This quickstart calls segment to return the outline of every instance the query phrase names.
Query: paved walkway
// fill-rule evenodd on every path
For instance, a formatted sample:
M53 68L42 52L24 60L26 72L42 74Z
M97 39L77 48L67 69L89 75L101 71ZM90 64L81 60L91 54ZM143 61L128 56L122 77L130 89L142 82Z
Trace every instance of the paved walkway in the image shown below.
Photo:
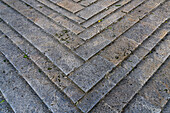
M0 0L0 113L10 113L14 112L19 113L79 113L83 112L98 113L117 113L121 112L128 113L168 113L170 106L169 102L170 96L170 37L169 33L170 29L170 0Z

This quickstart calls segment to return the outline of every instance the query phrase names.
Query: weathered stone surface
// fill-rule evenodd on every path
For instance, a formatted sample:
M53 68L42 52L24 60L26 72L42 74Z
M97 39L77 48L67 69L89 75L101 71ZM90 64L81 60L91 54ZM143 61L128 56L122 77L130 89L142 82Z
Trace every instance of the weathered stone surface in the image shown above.
M170 109L170 102L169 100L161 112L164 113L169 113Z
M76 21L74 22L80 23L84 22L84 19L83 19L68 11L63 9L64 8L61 8L53 3L49 2L52 0L36 0L39 1L41 3L42 3L46 6L54 10L54 11L59 13L60 14L65 16L70 19ZM34 0L26 0L29 1L33 1L34 2ZM59 0L61 1L63 0ZM36 4L32 4L34 5Z
M14 113L14 112L11 107L7 102L4 97L2 93L0 91L0 112L3 113Z
M167 102L168 102L169 96L168 91L169 93L169 88L168 90L170 79L169 75L170 73L170 60L167 60L165 63L156 73L148 82L142 89L128 105L124 110L126 113L133 112L141 111L142 112L146 111L147 112L160 112L162 107L164 107Z
M98 0L83 0L79 3L84 6L88 6L93 3L97 1Z
M23 52L16 47L11 41L4 37L5 38L0 38L0 41L3 42L0 46L0 50L12 64L16 69L18 72L26 81L32 88L41 99L48 107L52 112L60 112L64 111L71 112L79 112L71 102L69 98L60 91L59 88L54 85L45 74L41 72L37 66L32 62L30 60L27 56L25 56Z
M2 54L0 52L0 63L1 61L0 70L0 88L2 92L3 92L6 97L7 100L15 112L29 112L46 113L50 113L50 112L46 106L39 98L26 82L17 72Z
M117 65L126 57L138 46L138 45L139 44L134 41L122 36L123 37L119 37L118 40L117 40L109 46L104 49L104 50L99 54L103 57L107 59L111 62L115 64L116 65Z
M69 52L69 51L56 41L50 36L42 31L42 30L26 19L18 13L12 10L12 9L1 3L0 5L6 9L2 10L1 9L0 15L1 13L0 17L2 18L7 22L21 34L28 40L37 48L43 53L44 53L44 51L46 56L50 56L49 59L51 60L66 74L70 73L76 67L80 66L83 62L83 61L78 58L73 54ZM4 15L3 11L6 12ZM16 14L18 16L15 18ZM14 18L10 18L13 17L14 15Z
M43 72L48 76L50 80L56 84L61 90L65 90L64 91L68 97L72 98L71 99L74 103L82 97L84 93L73 83L68 80L69 79L65 77L67 76L63 74L60 69L55 66L52 62L50 62L48 58L47 58L35 48L20 35L14 31L12 31L9 29L10 31L7 33L6 34L13 42L14 43L33 61L34 61L37 66L41 69L40 72L42 71ZM1 24L3 24L5 28L10 28L5 23L1 22ZM3 31L4 29L0 27L0 31L1 30ZM71 89L72 91L68 90Z
M89 90L98 82L104 77L106 73L110 71L114 66L113 64L100 56L97 56L88 61L81 67L71 75L70 74L69 78L74 81L73 82L77 84L80 88L86 92Z
M5 67L5 70L11 70L10 65L15 70L15 74L24 81L15 84L20 84L19 88L29 89L24 87L27 85L31 88L33 93L42 101L35 106L42 106L46 103L47 113L49 108L51 112L67 112L71 113L82 112L88 112L103 113L107 112L111 113L126 112L161 112L168 101L169 97L168 92L169 76L159 76L165 74L158 71L159 75L154 74L170 55L169 32L170 28L169 19L170 15L169 10L170 1L164 0L89 0L4 0L0 0L0 50L10 62L9 67ZM23 107L17 105L22 104L22 98L18 99L18 96L11 96L9 95L16 95L15 90L7 90L8 82L3 88L2 92L7 100L12 108L16 106L17 110L21 112ZM4 81L8 80L15 81L20 80L14 77L3 79L9 76L5 76L2 80L0 78L0 84L4 84ZM35 105L29 106L30 100L28 104L24 104L24 109ZM163 65L164 72L169 72L164 67ZM38 110L32 107L30 110ZM12 105L17 98L16 104ZM11 97L15 99L8 101ZM13 92L8 94L5 92ZM23 103L26 103L24 99ZM3 71L1 72L7 74Z
M80 10L84 8L84 7L76 3L72 2L68 0L62 0L62 1L57 3L58 5L74 13L75 13Z
M116 86L111 90L110 94L109 94L105 97L103 101L99 101L101 102L91 111L95 111L101 107L103 107L99 109L105 108L105 106L110 106L108 107L114 111L119 112L120 112L125 105L128 104L129 100L131 100L131 99L146 82L154 73L162 63L161 62L157 60L157 58L153 57L154 56L152 55L157 52L151 53L149 53L151 54L138 65L136 64L140 61L139 60L134 60L139 58L136 58L132 60L136 61L138 62L128 62L128 59L127 59L121 64L126 68L124 68L120 66L107 75L106 78L107 78L111 81L112 81L116 84L120 81L120 82L121 83ZM136 50L135 49L134 55L140 56L136 53L138 53L142 50L146 50L141 48ZM145 57L143 56L150 52L148 51L146 51L144 55L139 57L140 58ZM133 66L131 67L127 67L130 66L125 63L129 63ZM131 70L134 70L126 77L125 77ZM132 57L130 55L129 59L134 57ZM137 66L136 65L138 66L134 69L133 67ZM164 43L162 41L160 45ZM166 53L165 56L168 56ZM122 82L121 79L123 78ZM83 108L85 107L80 107ZM151 36L150 38L152 38ZM115 100L112 100L113 99Z
M76 14L79 16L87 20L88 19L98 13L106 8L111 5L115 3L117 0L101 0L103 1L99 1L90 6L85 8Z
M91 40L87 43L81 46L75 50L75 53L79 55L79 56L85 60L87 60L97 53L98 52L107 45L111 42L111 41L107 39L102 36L97 36L99 37L96 37Z
M129 2L130 1L132 0L121 0L123 1L119 1L115 4L114 4L104 11L94 16L83 23L82 25L87 28L88 27L90 26L99 20L100 20L105 17L112 13L115 13L113 12L120 8L122 7L118 7L116 6L121 4L121 6L122 6ZM88 0L91 1L93 0ZM82 2L84 2L83 0Z
M161 112L161 108L158 107L154 105L147 101L144 97L140 96L139 95L136 99L135 97L134 104L132 106L134 107L131 109L125 109L124 113L128 113L132 112L136 113L134 112L147 113L160 113Z

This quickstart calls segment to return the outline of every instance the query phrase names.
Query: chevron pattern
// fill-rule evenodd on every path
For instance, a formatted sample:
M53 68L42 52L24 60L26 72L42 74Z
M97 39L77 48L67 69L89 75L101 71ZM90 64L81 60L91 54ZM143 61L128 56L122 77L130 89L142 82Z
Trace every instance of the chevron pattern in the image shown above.
M56 113L85 113L89 112L94 113L118 113L122 112L129 113L137 113L141 111L148 113L154 112L156 113L168 111L169 102L170 66L169 58L170 52L170 38L169 34L170 28L170 0L0 0L0 91L0 112L33 113L47 113L51 112Z

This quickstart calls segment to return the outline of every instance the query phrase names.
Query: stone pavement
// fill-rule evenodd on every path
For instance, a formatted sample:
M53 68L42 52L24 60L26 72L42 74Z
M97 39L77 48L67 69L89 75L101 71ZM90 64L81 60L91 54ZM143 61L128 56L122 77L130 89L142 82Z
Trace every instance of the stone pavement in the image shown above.
M164 113L168 113L169 109L170 89L170 37L169 33L170 29L170 0L0 0L0 113L51 113L79 113L83 112L98 113Z

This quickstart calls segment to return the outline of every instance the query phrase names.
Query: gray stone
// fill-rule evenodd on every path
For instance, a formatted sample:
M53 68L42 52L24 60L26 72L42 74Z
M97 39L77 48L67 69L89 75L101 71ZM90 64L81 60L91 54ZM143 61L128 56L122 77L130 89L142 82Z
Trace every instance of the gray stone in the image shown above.
M6 34L23 52L41 69L40 72L42 71L42 73L44 72L49 78L52 82L54 82L61 90L65 90L64 91L69 98L75 103L81 98L84 94L76 85L66 78L67 77L63 74L59 68L58 68L47 58L35 48L21 36L17 33L13 31L6 33ZM6 27L4 28L9 28L9 26L5 25L5 23L1 23ZM0 30L3 30L3 28L0 28Z
M160 112L161 108L164 107L167 102L169 98L169 97L167 86L169 86L169 82L170 66L170 60L168 59L154 75L148 82L148 83L144 85L144 86L135 97L127 106L124 110L126 113L138 111L143 112L145 111L150 112L148 111L155 113ZM165 90L166 88L167 90Z
M132 54L133 55L131 55L125 60L124 61L122 64L122 68L123 67L128 70L132 70L140 61L140 60L137 56Z
M84 112L88 112L102 99L115 85L114 83L107 79L102 80L99 84L98 84L94 87L96 88L94 88L84 96L85 97L81 99L78 104L77 107L83 111Z
M88 6L93 3L97 1L98 0L83 0L79 3L82 5L87 7Z
M76 22L80 24L80 23L84 22L84 19L81 18L77 16L71 12L68 11L63 9L64 8L62 8L51 2L51 0L36 0L40 3L39 4L41 3L44 4L45 7L49 7L51 9L56 13L63 15L70 19L75 21ZM38 6L36 1L34 0L23 0L25 1L31 5L34 6L39 7L40 11L42 9ZM59 0L61 1L63 0Z
M126 14L122 13L119 9L118 11L110 15L108 15L110 16L102 20L98 20L102 22L99 22L91 26L90 27L79 34L80 38L84 39L85 40L89 39L93 37L97 34L99 33L110 25L112 24L125 15Z
M130 55L139 44L134 41L123 36L120 37L115 41L105 48L104 47L103 51L100 52L100 55L108 60L114 64L117 65L123 61L128 55Z
M162 41L160 45L155 48L156 50L156 52L154 54L155 58L156 56L159 61L164 62L167 58L168 56L169 58L170 52L170 35L169 34L164 37L164 41Z
M18 72L26 81L32 88L36 93L48 107L52 112L60 112L64 111L69 112L79 112L71 102L69 98L60 91L60 89L55 86L44 73L40 72L38 67L32 62L31 62L29 58L22 57L24 56L24 53L20 50L8 40L2 39L4 45L2 46L0 46L0 50L7 58L16 69ZM16 53L11 55L12 51L15 51ZM22 54L22 56L17 56L18 54ZM11 46L12 48L14 49L10 49ZM11 43L9 44L5 44L7 43ZM7 45L10 45L10 48L9 46Z
M152 32L153 34L154 29L150 26L152 25L141 23L143 22L140 22L138 23L124 34L124 36L128 37L128 38L132 39L137 42L140 43L142 43L147 37L148 39L149 34L150 36Z
M102 1L98 1L90 6L85 8L76 14L79 16L87 20L88 19L94 15L100 12L111 5L115 3L117 0L106 0Z
M87 28L99 20L100 20L105 17L112 13L115 13L113 12L120 8L122 7L118 7L115 5L120 5L121 3L122 6L128 3L130 0L126 0L124 1L119 1L115 3L117 4L114 4L111 6L106 10L96 15L95 15L91 18L84 22L82 25ZM91 1L93 0L88 0ZM82 2L84 2L83 0Z
M161 112L161 108L157 107L158 106L153 105L144 98L145 97L137 96L139 97L135 98L135 101L134 99L132 106L131 104L130 108L125 109L124 113L134 113L138 112L143 113L160 113Z
M141 61L150 51L149 50L144 48L140 46L134 51L135 52L132 54L136 55ZM153 47L152 46L152 48L153 48Z
M38 49L43 53L45 52L46 53L45 55L51 60L66 74L67 74L74 70L74 68L79 67L83 62L82 60L78 58L72 53L65 48L50 36L42 31L42 30L26 19L18 13L13 11L12 9L2 4L1 3L2 7L7 7L6 12L8 9L8 13L5 14L5 15L1 13L2 14L1 17L2 18L7 22L21 34ZM9 19L12 15L16 15L17 13L17 19ZM10 17L9 16L10 14Z
M78 55L85 60L88 60L90 58L102 49L112 41L108 40L102 36L98 36L94 38L88 42L78 47L75 51L77 55Z
M0 70L0 88L1 90L4 94L7 100L15 112L31 112L44 113L48 113L50 112L46 106L26 82L17 72L12 66L5 58L1 53L0 56L0 63L1 61Z
M170 109L170 102L169 100L161 112L164 113L169 113Z
M75 13L84 8L84 7L76 3L66 0L62 0L61 2L57 2L57 6L58 5L74 13Z
M99 101L101 102L97 104L91 111L93 113L119 113L117 111L111 108L111 106L110 106L106 103L103 102L103 101Z
M5 34L1 31L0 32L0 37L3 35Z
M155 58L154 58L153 54L149 54L145 59L146 60L143 60L131 74L130 77L142 85L144 85L145 82L148 81L148 80L155 72L160 66L162 63Z
M3 95L0 90L0 113L14 113L14 112L9 104L8 104Z
M133 1L129 4L126 5L126 7L123 7L122 11L127 13L131 11L132 10L137 7L145 1L146 0L136 0L134 1Z
M121 112L122 108L126 105L131 98L133 96L134 96L140 86L141 85L137 82L126 77L127 78L125 78L110 91L110 93L106 94L108 95L104 97L106 98L104 98L102 103L105 104L107 104L112 109L115 111ZM96 107L97 110L99 107L99 103Z
M104 77L106 73L110 71L114 66L112 63L103 58L99 56L96 56L94 57L89 61L88 61L77 70L71 75L70 74L69 78L74 81L73 82L77 84L83 91L87 92L89 90L98 82Z

